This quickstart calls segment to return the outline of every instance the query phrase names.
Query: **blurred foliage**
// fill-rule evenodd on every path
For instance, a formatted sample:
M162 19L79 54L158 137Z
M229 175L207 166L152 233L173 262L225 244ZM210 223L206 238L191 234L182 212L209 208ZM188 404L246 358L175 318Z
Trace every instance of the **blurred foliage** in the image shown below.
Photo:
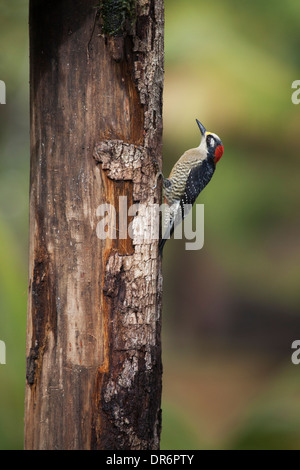
M0 106L0 311L0 339L6 343L6 365L0 365L0 449L14 449L23 447L23 427L25 372L26 306L27 298L28 193L29 179L29 141L28 38L28 22L27 18L28 2L21 0L3 0L0 4L0 79L6 83L6 105Z
M168 426L163 426L161 438L161 449L183 450L192 450L199 447L199 438L193 424L193 420L187 419L185 410L180 410L168 402L163 408L164 419L168 424ZM202 448L206 447L202 442L201 447Z
M167 243L164 254L164 343L163 422L162 449L218 448L299 449L300 430L298 369L290 363L291 342L299 337L300 264L298 204L299 198L299 107L291 103L291 83L300 78L299 45L300 3L295 1L263 0L165 0L166 14L165 45L164 138L164 173L168 173L179 156L188 148L198 146L200 137L195 118L222 138L226 150L212 181L198 200L205 205L205 247L199 252L184 251L184 240L172 240ZM0 449L23 448L23 405L24 401L28 223L29 147L28 44L28 0L2 0L0 4L0 77L7 85L7 104L0 107L0 336L7 346L7 365L0 365Z
M205 246L200 252L184 251L184 240L172 240L166 244L164 255L164 408L170 400L180 416L184 408L192 426L198 427L198 448L299 448L300 434L296 399L291 406L289 399L294 390L297 367L290 364L290 346L300 327L299 306L300 252L299 248L300 224L297 216L299 203L299 107L291 103L291 85L300 75L299 48L300 4L294 1L204 0L165 0L166 11L165 44L164 139L164 173L168 173L179 156L188 148L198 146L200 137L195 118L222 138L225 150L212 181L197 201L205 204ZM172 420L167 412L163 422L165 434L172 427ZM275 383L284 376L281 394L277 395ZM245 374L245 369L251 367L253 374ZM209 373L200 375L205 366ZM227 387L231 391L226 398ZM286 376L285 368L291 371Z
M282 372L271 382L267 390L262 394L257 402L248 411L248 416L244 423L236 429L231 439L230 446L237 449L280 450L300 450L300 414L295 412L298 408L298 400L300 389L300 381L299 374L295 374L295 368L291 364L289 368L284 368Z

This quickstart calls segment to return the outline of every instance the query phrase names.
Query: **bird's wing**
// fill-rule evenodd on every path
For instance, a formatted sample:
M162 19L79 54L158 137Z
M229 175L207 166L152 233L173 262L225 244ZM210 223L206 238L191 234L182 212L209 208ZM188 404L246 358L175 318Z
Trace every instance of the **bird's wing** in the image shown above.
M197 166L193 167L190 171L186 183L185 192L181 199L181 204L189 204L193 205L203 188L201 183L203 178L203 162L200 162Z
M160 251L162 251L164 245L167 239L171 237L175 229L180 223L189 213L195 201L202 189L201 181L203 178L203 171L201 170L203 162L199 160L199 163L190 170L188 176L186 184L185 191L178 200L175 200L172 205L169 206L169 211L165 215L164 220L165 232L160 244Z
M188 176L185 191L180 204L188 204L193 205L199 195L209 182L211 179L216 168L207 161L208 160L204 160L196 166L192 168Z
M167 223L165 221L165 226L167 229L159 245L161 253L166 240L172 235L176 226L187 216L200 193L209 182L212 177L215 170L215 165L207 159L195 161L188 173L188 174L185 184L181 184L184 180L181 172L184 162L179 161L172 173L172 177L171 186L165 190L167 201L170 207L170 216ZM177 184L178 187L176 191L173 190L173 184Z

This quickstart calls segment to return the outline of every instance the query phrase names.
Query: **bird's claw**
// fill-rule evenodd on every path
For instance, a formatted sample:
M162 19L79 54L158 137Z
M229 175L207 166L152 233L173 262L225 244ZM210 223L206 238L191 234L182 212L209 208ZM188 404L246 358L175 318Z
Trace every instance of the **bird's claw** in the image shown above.
M156 175L155 180L155 184L152 188L153 190L157 188L158 179L161 175L163 178L163 175L161 171L159 171Z

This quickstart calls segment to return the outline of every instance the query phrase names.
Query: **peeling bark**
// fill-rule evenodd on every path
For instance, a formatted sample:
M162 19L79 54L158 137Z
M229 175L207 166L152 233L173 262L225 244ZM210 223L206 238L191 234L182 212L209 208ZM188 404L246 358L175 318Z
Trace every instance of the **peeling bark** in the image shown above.
M127 196L128 205L161 203L159 189L153 189L157 169L155 162L161 163L163 64L163 0L136 0L135 23L122 23L122 37L106 37L93 0L56 0L52 2L30 0L31 116L30 245L27 338L27 363L25 409L25 449L158 449L161 429L161 346L160 342L162 278L157 240L134 238L100 240L96 234L98 205L109 202L118 210L118 196ZM151 221L145 219L146 230Z

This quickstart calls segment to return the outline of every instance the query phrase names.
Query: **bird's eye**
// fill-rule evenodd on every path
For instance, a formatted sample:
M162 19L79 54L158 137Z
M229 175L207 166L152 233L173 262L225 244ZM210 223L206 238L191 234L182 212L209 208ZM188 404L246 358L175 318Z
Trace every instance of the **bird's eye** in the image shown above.
M207 138L207 145L211 147L214 147L215 143L215 142L214 138L210 135L208 135Z

